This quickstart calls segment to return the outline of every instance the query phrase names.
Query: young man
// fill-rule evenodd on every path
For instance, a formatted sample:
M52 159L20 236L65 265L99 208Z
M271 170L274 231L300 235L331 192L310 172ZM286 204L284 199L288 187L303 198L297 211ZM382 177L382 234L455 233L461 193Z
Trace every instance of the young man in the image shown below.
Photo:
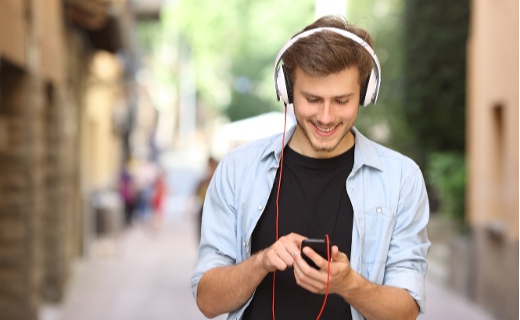
M427 267L426 255L430 245L426 230L429 214L428 200L421 171L413 161L365 138L354 126L360 106L376 102L380 81L379 63L371 48L372 40L366 31L352 26L340 17L328 16L319 19L307 27L284 46L279 53L284 66L277 67L280 57L275 63L275 84L277 93L286 105L293 104L297 125L281 135L251 143L234 149L221 162L210 184L205 202L199 257L192 279L192 290L198 306L207 318L229 312L229 319L317 319L319 313L322 319L415 319L425 306L424 280ZM330 263L308 247L301 252L302 240L309 238L324 238L326 234L332 246ZM307 255L320 269L313 268L303 258Z

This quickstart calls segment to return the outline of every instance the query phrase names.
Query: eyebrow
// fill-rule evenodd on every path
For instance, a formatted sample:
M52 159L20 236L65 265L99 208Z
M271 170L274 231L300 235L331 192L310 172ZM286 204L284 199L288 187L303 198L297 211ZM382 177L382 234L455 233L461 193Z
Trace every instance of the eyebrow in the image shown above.
M335 96L332 98L336 99L341 99L353 97L354 93L348 93L346 94ZM301 91L302 94L308 97L315 98L323 99L322 98L324 97L318 96L316 95L305 91Z

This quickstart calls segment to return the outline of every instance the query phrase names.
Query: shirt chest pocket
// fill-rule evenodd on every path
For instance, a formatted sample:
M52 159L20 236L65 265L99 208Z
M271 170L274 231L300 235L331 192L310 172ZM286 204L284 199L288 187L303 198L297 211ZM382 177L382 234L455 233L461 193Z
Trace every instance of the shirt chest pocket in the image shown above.
M395 211L383 206L376 206L368 209L365 213L365 229L363 245L363 251L362 255L364 263L369 264L384 264L387 258L396 218Z

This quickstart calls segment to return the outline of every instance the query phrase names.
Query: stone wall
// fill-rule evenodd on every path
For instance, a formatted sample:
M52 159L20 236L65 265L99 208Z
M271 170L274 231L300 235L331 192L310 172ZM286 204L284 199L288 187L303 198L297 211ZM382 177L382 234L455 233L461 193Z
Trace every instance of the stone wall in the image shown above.
M519 310L518 306L519 296L518 286L519 280L519 245L518 240L508 240L505 235L495 234L491 231L487 229L477 229L474 233L475 279L475 288L474 295L475 301L496 315L498 319L511 320L519 319Z
M60 82L51 80L42 75L38 59L34 58L25 68L1 59L0 70L0 308L0 319L19 320L37 320L39 309L43 302L57 302L63 298L73 259L83 253L83 205L80 195L79 167L80 163L80 111L83 99L82 92L89 56L81 36L77 31L70 30L66 33L67 51L62 53L68 59L63 62L67 67L67 81ZM36 40L27 50L37 52L38 48Z
M490 230L481 228L473 230L467 235L457 237L451 244L450 275L449 284L458 292L479 304L496 316L500 320L516 320L519 316L518 302L519 298L518 284L519 280L519 241L512 241L501 235Z
M118 58L113 54L118 50L124 50L121 43L113 41L112 36L121 36L117 30L92 29L85 19L97 15L103 21L107 19L109 12L130 15L128 11L108 10L125 4L119 1L95 1L105 9L86 12L75 9L90 8L86 1L58 0L0 0L0 320L38 320L43 304L63 301L74 260L87 255L91 236L91 194L98 189L113 189L117 182L122 141L120 134L114 133L112 116L115 102L125 105L125 96L121 92L124 71L119 73L108 83L99 83L106 93L101 100L87 98L92 87L92 60L96 53L111 49L112 69L121 71ZM96 45L92 33L107 39L104 48ZM90 123L103 125L103 131L93 132L86 126ZM105 144L101 150L96 142L89 144L87 137L94 137ZM97 119L87 119L88 109L97 109ZM110 13L110 20L116 23L118 19Z
M48 81L45 88L46 101L43 115L45 126L44 142L45 146L45 192L46 204L45 218L43 223L45 252L44 266L45 274L43 281L42 293L45 300L54 302L59 301L63 298L65 285L73 258L82 253L82 222L79 185L80 138L79 133L79 111L82 106L82 93L85 62L89 59L83 54L84 47L80 41L74 41L75 34L68 34L72 38L67 47L69 60L68 77L71 81L66 84L54 85Z
M43 253L41 245L42 219L45 210L44 181L45 170L41 132L43 120L41 116L42 107L38 80L26 72L4 63L0 73L0 115L4 142L0 151L0 222L0 314L8 319L36 319L39 300L38 290L42 273L42 261Z

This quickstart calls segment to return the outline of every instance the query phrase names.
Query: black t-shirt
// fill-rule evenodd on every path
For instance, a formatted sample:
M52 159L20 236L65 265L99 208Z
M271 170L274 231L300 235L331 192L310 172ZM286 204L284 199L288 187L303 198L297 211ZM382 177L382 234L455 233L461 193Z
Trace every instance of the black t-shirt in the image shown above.
M329 235L331 244L335 245L350 258L353 220L353 209L346 190L346 180L352 169L354 161L354 147L337 157L326 159L317 159L304 156L287 147L284 150L284 162L282 170L282 181L279 199L279 237L294 232L310 238L325 239L325 234ZM296 284L293 267L286 270L276 272L275 303L275 314L277 319L284 320L292 319L311 320L316 319L324 300L324 296L311 293ZM278 170L267 205L252 235L252 252L255 253L272 245L276 238L276 199L279 176ZM273 273L269 273L258 287L251 303L244 313L243 320L261 320L272 319L272 297ZM326 320L339 319L345 320L352 319L350 306L341 296L330 294L327 299L326 306L320 319Z

